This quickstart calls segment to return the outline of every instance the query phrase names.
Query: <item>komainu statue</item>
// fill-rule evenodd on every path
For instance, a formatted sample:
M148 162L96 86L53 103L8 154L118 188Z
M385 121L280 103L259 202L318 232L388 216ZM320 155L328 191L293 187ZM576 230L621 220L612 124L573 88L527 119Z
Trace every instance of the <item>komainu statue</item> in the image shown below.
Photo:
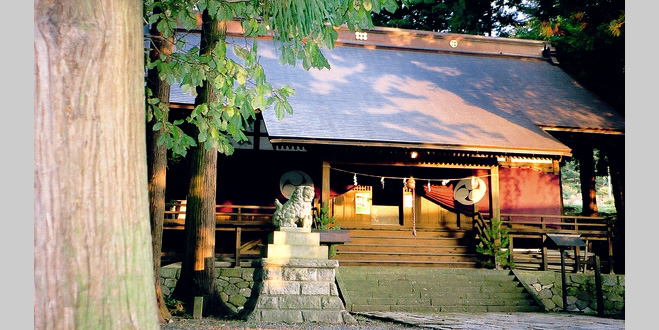
M312 223L312 203L315 195L314 188L310 186L302 185L296 187L289 200L283 205L275 198L275 205L276 209L273 215L273 223L277 228L284 227L295 227L310 228Z

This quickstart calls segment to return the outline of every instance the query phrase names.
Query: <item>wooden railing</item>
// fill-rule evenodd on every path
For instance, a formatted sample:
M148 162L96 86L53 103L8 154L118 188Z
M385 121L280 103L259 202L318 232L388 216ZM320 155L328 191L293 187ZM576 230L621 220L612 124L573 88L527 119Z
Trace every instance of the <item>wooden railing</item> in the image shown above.
M243 247L242 236L242 231L250 231L269 232L275 230L272 222L272 215L276 207L271 206L236 205L216 205L216 231L235 231L235 266L240 268L241 248ZM165 230L184 230L185 224L186 205L184 201L177 201L179 202L166 204L165 218L163 226Z
M593 241L605 241L607 246L606 262L609 268L609 272L613 273L613 246L612 246L614 219L610 217L595 217L552 215L518 214L501 214L502 226L509 229L510 257L513 262L514 240L518 238L539 239L537 246L542 252L542 262L541 269L548 270L547 234L578 235L586 244L584 255L588 256L589 243ZM490 214L481 212L480 216L475 217L474 226L478 233L482 233L483 227L491 225ZM581 255L580 247L575 247L575 256ZM578 259L576 268L579 268Z
M222 225L222 223L230 221L233 223L262 223L271 222L275 207L273 206L236 205L218 205L216 207L216 220L218 225ZM185 202L178 201L178 202L166 204L165 219L165 226L169 225L170 226L183 225L186 211L186 206Z

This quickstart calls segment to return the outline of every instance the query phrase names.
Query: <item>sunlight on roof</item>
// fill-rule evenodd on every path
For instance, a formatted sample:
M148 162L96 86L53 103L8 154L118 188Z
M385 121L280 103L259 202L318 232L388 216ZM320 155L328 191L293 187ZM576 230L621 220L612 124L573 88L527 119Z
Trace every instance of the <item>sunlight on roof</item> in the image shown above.
M460 70L454 67L449 67L431 66L421 62L417 61L411 61L411 63L423 69L436 72L448 76L459 76L463 73Z
M394 115L398 118L408 112L410 116L404 121L393 121L384 119L378 123L385 128L394 130L426 140L447 143L470 140L478 144L495 144L504 142L521 141L528 142L534 140L548 142L552 142L549 136L538 130L529 129L527 121L514 122L491 111L468 103L461 96L441 88L434 83L430 81L392 75L383 75L373 83L372 88L384 101L380 107L370 107L363 109L368 113L378 115Z
M312 68L308 71L313 80L309 83L308 90L315 94L327 95L339 88L336 84L346 84L349 82L348 77L357 73L363 72L365 69L365 64L359 63L352 67L338 65L335 63L330 62L331 69L327 70L327 69L320 70Z

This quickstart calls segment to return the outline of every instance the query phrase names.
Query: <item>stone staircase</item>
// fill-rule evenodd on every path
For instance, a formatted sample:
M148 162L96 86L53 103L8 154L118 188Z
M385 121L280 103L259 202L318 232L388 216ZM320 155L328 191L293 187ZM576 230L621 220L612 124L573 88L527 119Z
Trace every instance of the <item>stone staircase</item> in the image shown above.
M425 313L450 312L535 312L543 310L509 270L462 269L406 267L354 267L340 266L336 276L339 289L348 312L402 312Z

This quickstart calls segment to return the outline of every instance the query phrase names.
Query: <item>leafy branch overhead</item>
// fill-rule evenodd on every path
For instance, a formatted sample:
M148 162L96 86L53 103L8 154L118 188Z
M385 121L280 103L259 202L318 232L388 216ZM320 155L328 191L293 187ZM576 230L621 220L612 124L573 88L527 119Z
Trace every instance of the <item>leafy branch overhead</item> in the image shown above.
M320 49L333 47L338 35L334 28L344 24L352 31L373 27L370 14L385 9L393 13L398 6L395 0L205 0L194 1L174 0L144 0L144 21L146 25L155 24L164 39L173 40L175 51L170 55L162 55L153 62L145 55L147 69L157 68L160 79L172 85L178 84L185 93L196 96L196 88L208 83L218 97L217 101L197 105L186 119L169 122L164 115L169 109L166 103L160 102L147 87L146 95L147 121L155 120L160 123L153 126L154 131L165 127L165 133L157 140L158 145L166 144L175 154L184 156L190 147L202 142L208 151L215 146L222 154L233 154L232 140L241 143L248 141L245 133L250 121L255 119L256 112L273 107L277 118L281 119L294 111L287 99L296 92L287 85L276 88L268 82L263 68L259 63L257 37L270 36L276 43L281 63L295 66L299 60L305 70L312 68L322 69L331 67ZM201 12L206 12L214 19L220 21L238 20L243 27L245 39L237 38L241 43L232 43L223 37L209 54L200 54L198 45L189 42L199 38L185 38L191 34L199 33L197 15ZM181 127L185 122L195 125L199 136L189 137ZM227 55L228 48L232 51L238 61Z

